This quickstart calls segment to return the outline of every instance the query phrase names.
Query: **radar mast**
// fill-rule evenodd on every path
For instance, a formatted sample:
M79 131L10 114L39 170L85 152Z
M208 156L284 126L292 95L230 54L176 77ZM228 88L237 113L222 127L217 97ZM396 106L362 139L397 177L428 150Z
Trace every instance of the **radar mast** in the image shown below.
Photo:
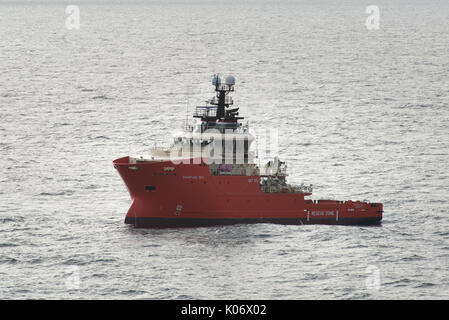
M215 74L212 80L212 84L215 88L216 94L213 98L206 102L211 105L203 106L197 106L194 117L199 118L206 123L205 127L209 128L215 126L220 123L228 123L226 127L230 128L234 127L235 128L239 126L237 120L243 119L243 117L239 117L238 108L230 108L233 104L233 100L229 93L234 92L235 77L229 74L224 80L220 74Z

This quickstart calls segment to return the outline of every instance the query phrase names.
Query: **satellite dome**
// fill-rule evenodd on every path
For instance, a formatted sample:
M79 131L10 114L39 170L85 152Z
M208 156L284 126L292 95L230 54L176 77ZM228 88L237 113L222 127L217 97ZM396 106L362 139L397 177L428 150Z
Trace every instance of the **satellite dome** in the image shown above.
M212 85L216 86L218 83L218 85L222 83L221 76L220 78L219 74L215 74L212 80Z
M231 86L235 85L235 77L231 75L229 75L227 76L225 81L226 85Z

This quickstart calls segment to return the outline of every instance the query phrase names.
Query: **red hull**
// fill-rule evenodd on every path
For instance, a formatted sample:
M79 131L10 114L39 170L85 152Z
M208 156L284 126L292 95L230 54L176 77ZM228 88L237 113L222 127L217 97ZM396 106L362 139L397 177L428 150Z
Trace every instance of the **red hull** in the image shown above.
M201 226L223 224L248 223L259 223L263 222L289 224L379 224L382 218L383 207L381 203L371 203L346 201L324 200L315 201L303 198L308 193L265 193L261 191L259 184L260 176L232 175L212 175L207 164L184 164L174 165L169 161L145 162L134 164L129 163L129 156L114 161L114 166L119 172L127 187L133 202L126 216L125 222L140 227L168 227Z

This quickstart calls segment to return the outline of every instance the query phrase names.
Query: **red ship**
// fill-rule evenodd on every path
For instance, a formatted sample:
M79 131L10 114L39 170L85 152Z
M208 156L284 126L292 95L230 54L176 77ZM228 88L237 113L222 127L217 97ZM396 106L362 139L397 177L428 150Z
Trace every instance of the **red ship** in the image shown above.
M365 225L381 224L383 211L383 203L372 203L357 201L315 200L307 198L312 195L312 186L286 184L286 165L276 157L264 167L261 174L259 167L254 161L254 153L250 148L255 137L250 133L248 125L243 125L237 109L230 106L234 104L229 93L234 91L235 79L232 75L224 79L219 75L215 75L212 82L215 87L216 96L207 102L207 106L198 106L194 115L199 120L196 126L187 126L183 132L175 136L172 146L167 149L152 149L148 156L133 157L129 156L114 160L113 163L126 185L132 200L132 204L125 218L125 223L140 227L180 227L221 225L247 223L312 224Z

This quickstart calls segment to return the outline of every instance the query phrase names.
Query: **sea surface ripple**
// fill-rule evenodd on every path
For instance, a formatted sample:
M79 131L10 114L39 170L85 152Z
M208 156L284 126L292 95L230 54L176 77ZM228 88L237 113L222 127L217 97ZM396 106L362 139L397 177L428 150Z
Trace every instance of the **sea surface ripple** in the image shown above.
M381 13L380 30L366 29L368 1L337 1L213 2L79 1L81 29L66 29L66 4L38 0L0 2L0 299L433 299L449 299L449 104L449 3L445 1L376 1ZM122 223L131 202L126 189L111 162L121 156L145 153L155 143L166 143L171 132L182 127L186 112L213 95L210 78L215 72L232 73L238 78L234 99L253 128L279 128L280 157L288 163L290 183L313 183L315 199L330 197L341 200L367 200L384 202L384 221L379 227L341 226L287 226L267 224L156 230L135 229Z

